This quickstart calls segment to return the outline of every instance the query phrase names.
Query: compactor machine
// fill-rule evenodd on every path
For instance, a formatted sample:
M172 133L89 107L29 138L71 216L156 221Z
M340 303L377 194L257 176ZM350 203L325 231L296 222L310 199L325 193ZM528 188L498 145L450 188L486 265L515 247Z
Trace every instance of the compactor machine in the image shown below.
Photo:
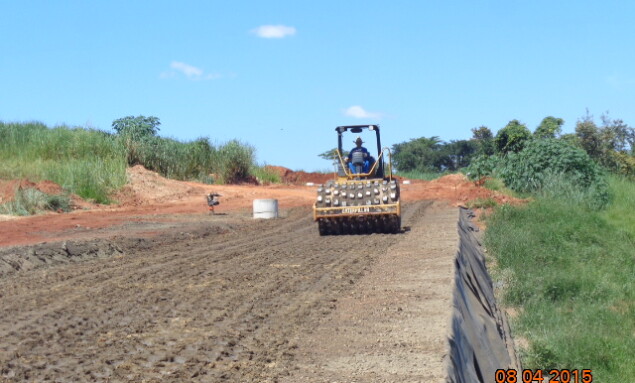
M335 179L318 186L316 202L313 207L313 216L318 225L320 235L358 234L375 233L398 233L401 229L401 213L399 184L392 174L392 165L390 148L381 148L379 125L355 125L353 126L339 126L335 129L338 136L337 159L337 173ZM364 153L355 150L350 156L343 156L343 135L348 132L360 134L365 130L375 132L377 151L377 156L373 157L371 153Z

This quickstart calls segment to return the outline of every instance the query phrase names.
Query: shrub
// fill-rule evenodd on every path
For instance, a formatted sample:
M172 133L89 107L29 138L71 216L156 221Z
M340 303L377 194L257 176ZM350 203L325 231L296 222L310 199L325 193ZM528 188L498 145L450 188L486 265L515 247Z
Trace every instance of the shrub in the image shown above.
M554 198L569 198L592 208L600 208L606 205L609 199L608 188L604 172L582 149L570 145L564 141L556 139L539 139L528 141L525 148L518 153L511 152L506 155L480 156L467 168L467 174L470 179L480 179L489 176L502 179L505 185L514 191L522 193L533 193Z
M598 205L605 205L608 201L607 184L603 173L598 165L582 150L555 139L546 139L542 140L533 140L527 144L526 148L518 153L510 153L502 160L503 164L495 170L497 175L502 178L506 185L515 191L524 192L533 192L542 189L547 178L565 178L580 188L594 190L595 198L599 198Z
M494 140L497 152L504 154L512 152L519 152L524 148L526 143L531 139L532 135L528 128L517 120L512 120L503 128L499 130Z
M467 177L471 180L479 180L484 177L488 176L492 176L495 174L496 168L500 165L501 157L494 155L479 155L473 160L469 166L465 169Z

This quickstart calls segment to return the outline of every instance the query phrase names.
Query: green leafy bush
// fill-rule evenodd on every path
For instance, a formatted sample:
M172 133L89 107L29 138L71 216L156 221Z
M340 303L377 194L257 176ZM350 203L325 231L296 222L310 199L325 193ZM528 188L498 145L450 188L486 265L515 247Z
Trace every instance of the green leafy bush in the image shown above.
M592 192L591 197L597 207L604 206L608 201L608 189L604 174L600 167L582 150L555 139L531 140L520 153L510 153L502 159L502 165L496 169L496 174L512 189L519 192L534 192L544 189L547 178L553 185L555 178L574 184L576 189L584 189Z
M469 178L474 180L489 176L502 179L505 185L516 192L525 193L534 193L555 198L569 198L575 200L592 208L600 208L606 205L609 200L608 188L605 175L601 168L590 158L584 150L570 145L564 141L556 139L535 139L528 142L523 150L518 153L511 152L506 155L482 156L477 157L466 170Z
M501 157L494 155L478 155L465 170L467 177L471 180L478 180L484 177L489 176L494 176L496 172L496 168L500 165L501 161Z
M526 143L531 139L532 135L528 128L517 120L512 120L503 128L499 130L494 140L497 152L504 154L512 152L519 152L524 148Z

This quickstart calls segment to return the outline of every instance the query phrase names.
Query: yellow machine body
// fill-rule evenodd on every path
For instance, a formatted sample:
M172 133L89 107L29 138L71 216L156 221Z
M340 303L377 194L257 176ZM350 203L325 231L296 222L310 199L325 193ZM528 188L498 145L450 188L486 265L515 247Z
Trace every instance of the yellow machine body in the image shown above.
M368 173L354 173L348 166L341 153L341 139L340 146L337 151L338 171L332 180L318 186L316 201L313 207L313 218L318 224L320 235L383 233L398 233L401 229L401 208L399 183L392 175L392 163L391 154L389 148L383 148ZM377 130L377 136L379 141L378 126L369 125ZM337 127L340 129L349 127Z

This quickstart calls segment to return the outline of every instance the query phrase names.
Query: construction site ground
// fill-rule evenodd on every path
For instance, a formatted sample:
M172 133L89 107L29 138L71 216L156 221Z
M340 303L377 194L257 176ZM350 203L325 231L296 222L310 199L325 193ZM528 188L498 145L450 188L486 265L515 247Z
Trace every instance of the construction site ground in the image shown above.
M477 198L489 198L508 203L508 198L454 175L430 182L416 181L402 186L403 216L401 233L320 237L310 214L316 188L305 184L218 186L168 180L137 166L129 171L130 184L117 196L121 205L99 206L87 203L73 213L53 213L25 218L1 217L0 227L0 381L207 382L419 382L444 381L454 262L457 249L457 207ZM252 200L271 197L279 201L280 219L252 220ZM212 191L222 194L215 215L209 213L204 195Z

